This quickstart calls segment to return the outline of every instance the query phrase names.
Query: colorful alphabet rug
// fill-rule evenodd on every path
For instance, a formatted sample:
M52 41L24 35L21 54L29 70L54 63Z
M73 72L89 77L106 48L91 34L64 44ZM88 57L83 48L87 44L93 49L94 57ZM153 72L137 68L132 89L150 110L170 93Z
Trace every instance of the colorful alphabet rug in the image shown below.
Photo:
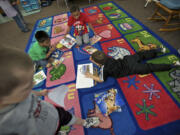
M131 75L116 79L109 77L105 82L101 83L95 82L95 86L90 88L76 89L77 64L83 64L90 63L89 59L90 55L85 50L86 45L85 44L77 48L74 46L70 49L65 48L60 50L63 51L64 60L58 68L51 67L47 69L43 69L47 76L46 80L37 85L32 89L39 90L46 88L51 92L59 90L60 95L53 95L54 101L53 101L48 97L43 98L47 101L53 104L61 106L71 113L77 116L85 119L85 118L94 116L99 118L100 124L96 127L88 128L84 128L80 126L76 126L64 127L63 132L70 135L180 135L180 68L173 69L169 71L152 73L143 75ZM101 38L98 42L92 45L93 48L104 51L107 55L116 59L123 59L125 55L130 55L136 52L150 50L163 46L167 49L165 54L160 54L155 58L142 61L145 63L152 63L156 64L161 63L171 64L180 59L180 56L175 49L144 25L114 2L110 1L93 6L86 7L80 10L87 14L90 19L96 33ZM63 38L67 28L67 23L70 12L37 20L27 46L26 51L28 54L28 51L36 41L35 36L34 36L37 31L42 30L46 31L49 35L51 39L51 45L54 46ZM89 27L88 30L91 39L94 35L93 31ZM99 68L94 65L94 72L99 73ZM74 27L69 33L74 37ZM61 86L66 86L68 91L63 91Z

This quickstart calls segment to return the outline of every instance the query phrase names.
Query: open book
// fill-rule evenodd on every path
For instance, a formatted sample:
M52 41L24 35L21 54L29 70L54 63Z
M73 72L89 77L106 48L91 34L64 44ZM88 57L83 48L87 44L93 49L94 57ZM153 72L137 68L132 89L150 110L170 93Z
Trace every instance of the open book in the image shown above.
M94 82L92 78L89 78L85 77L85 73L88 72L92 74L93 74L93 64L91 63L87 64L82 64L78 65L77 72L76 87L77 89L82 88L89 88L94 86Z
M45 80L46 78L46 76L43 70L40 71L35 74L34 73L33 79L34 85L36 85Z
M59 43L66 47L66 48L71 49L72 47L73 46L74 46L76 42L75 38L74 38L70 35L68 34L65 38L61 39Z
M103 38L97 35L96 35L94 36L90 39L91 46L92 45L93 45L102 39Z
M97 52L97 49L90 45L88 45L86 46L82 49L88 53L89 54L93 54L96 50Z

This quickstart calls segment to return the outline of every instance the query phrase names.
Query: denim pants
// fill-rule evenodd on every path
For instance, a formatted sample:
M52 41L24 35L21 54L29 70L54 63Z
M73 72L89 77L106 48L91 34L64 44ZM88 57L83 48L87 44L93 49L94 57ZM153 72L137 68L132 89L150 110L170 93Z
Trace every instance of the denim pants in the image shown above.
M34 61L32 62L36 64L36 68L37 70L39 66L40 68L40 66L44 68L45 68L48 63L48 60L46 59L41 59L43 60Z
M18 5L13 5L13 6L17 12L17 15L13 17L13 18L17 24L18 26L21 30L21 31L25 31L27 29L27 25L26 25L22 15L20 11L19 10Z

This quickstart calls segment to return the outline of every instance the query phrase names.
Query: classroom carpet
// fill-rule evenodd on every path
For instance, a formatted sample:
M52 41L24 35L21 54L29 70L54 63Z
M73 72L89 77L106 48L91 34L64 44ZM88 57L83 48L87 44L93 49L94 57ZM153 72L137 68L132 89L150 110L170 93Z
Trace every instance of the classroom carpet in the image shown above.
M69 88L67 92L63 93L64 99L60 99L63 103L63 107L71 113L83 118L86 118L90 116L94 116L99 117L100 123L98 127L86 128L77 125L69 127L66 133L69 135L180 135L180 69L173 69L169 71L159 72L143 75L132 75L116 79L112 78L108 78L104 83L96 83L93 88L76 89L77 64L83 64L90 63L89 59L90 55L83 49L83 45L79 49L74 47L70 49L65 49L63 56L66 60L62 61L66 68L65 73L61 74L60 78L52 80L53 75L50 73L53 68L43 69L47 76L47 79L32 88L35 90L40 90L46 88L50 91L52 90L65 85ZM143 61L149 63L172 63L180 59L180 56L175 49L144 25L114 2L110 1L93 6L86 7L80 10L81 12L85 12L89 17L96 33L101 37L101 40L92 46L103 51L108 55L116 59L122 58L126 55L133 54L138 51L148 50L163 46L167 49L166 53L157 56L159 57ZM69 12L37 20L25 51L28 52L32 45L36 40L34 36L36 31L43 30L47 32L51 38L51 44L53 45L59 42L63 37L67 28L67 21L70 14ZM116 91L116 95L121 99L120 107L120 111L115 110L105 115L99 108L95 99L98 94L106 93L113 89ZM89 29L89 36L93 38L93 33L91 29ZM44 99L53 104L57 104L46 97ZM105 112L109 111L107 103ZM116 106L116 102L111 102L114 106ZM73 37L73 28L70 33Z

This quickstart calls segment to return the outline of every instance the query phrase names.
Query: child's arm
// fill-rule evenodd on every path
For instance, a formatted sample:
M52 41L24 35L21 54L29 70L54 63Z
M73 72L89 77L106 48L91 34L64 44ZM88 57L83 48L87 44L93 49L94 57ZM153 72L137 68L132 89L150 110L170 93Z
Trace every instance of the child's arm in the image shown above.
M103 82L103 80L101 80L99 76L96 76L88 72L86 72L85 75L87 78L91 78L96 81L99 82Z
M32 93L38 96L46 96L48 94L48 90L45 89L40 91L34 91L33 89Z
M56 48L54 47L50 47L50 48L47 54L46 53L46 58L50 58L49 57L53 52L53 50L54 52Z
M95 36L96 34L96 33L91 23L88 23L89 27L93 30L94 34Z

